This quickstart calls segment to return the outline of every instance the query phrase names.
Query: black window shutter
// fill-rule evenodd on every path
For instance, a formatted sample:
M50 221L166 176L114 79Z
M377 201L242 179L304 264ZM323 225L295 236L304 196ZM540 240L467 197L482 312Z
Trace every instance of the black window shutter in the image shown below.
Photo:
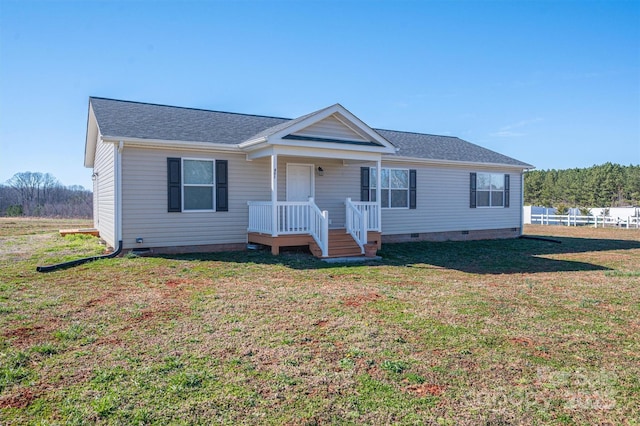
M181 212L182 203L181 196L181 158L167 158L167 170L168 192L168 212Z
M476 198L477 178L477 174L475 173L470 173L470 208L476 208L477 203Z
M507 208L509 207L510 197L510 176L509 174L505 174L504 179L504 191L505 189L504 196L504 207Z
M215 181L216 189L216 211L228 211L228 160L215 160L216 176L216 183Z
M411 169L410 171L409 169L409 208L412 209L416 209L416 194L417 196L416 187L416 177L417 177L415 169Z
M370 201L370 167L361 167L361 201Z

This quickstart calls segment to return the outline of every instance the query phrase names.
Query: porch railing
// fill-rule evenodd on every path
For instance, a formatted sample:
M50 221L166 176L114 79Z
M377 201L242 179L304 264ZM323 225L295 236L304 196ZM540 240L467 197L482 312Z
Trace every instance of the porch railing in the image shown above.
M309 202L310 206L310 232L316 242L321 250L323 258L328 256L329 243L328 226L329 221L328 218L328 211L321 211L311 198Z
M248 231L268 234L274 236L283 235L310 234L314 239L322 251L323 256L328 256L328 212L320 210L311 197L307 202L276 202L276 221L273 220L273 204L269 201L249 201L249 222Z
M310 233L310 220L311 208L310 201L306 202L277 202L277 235L303 234Z
M350 198L345 199L346 215L346 227L347 233L349 233L360 247L362 253L364 253L364 245L367 244L368 224L368 216L366 210L360 209L352 202Z
M381 232L380 218L378 204L375 202L371 202L351 201L355 208L363 214L367 216L368 231L376 231Z
M249 209L249 219L248 232L257 232L267 234L272 234L273 221L272 218L273 211L271 202L265 201L248 201Z

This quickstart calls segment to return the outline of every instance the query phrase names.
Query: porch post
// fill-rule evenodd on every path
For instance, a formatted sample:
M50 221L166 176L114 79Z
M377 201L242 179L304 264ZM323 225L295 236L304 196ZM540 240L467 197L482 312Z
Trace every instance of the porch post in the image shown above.
M277 154L271 154L271 190L272 212L272 236L278 236L278 211L277 202L278 198L277 191L277 159L278 161Z
M377 208L378 225L379 229L377 229L378 232L382 232L382 228L381 201L381 159L379 159L376 164L377 168L377 172L376 175L377 179L376 186L376 197L377 203L376 210Z

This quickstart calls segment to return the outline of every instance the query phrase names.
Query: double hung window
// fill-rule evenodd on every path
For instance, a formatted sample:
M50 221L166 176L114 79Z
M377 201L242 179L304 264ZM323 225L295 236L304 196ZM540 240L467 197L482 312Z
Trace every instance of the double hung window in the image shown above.
M409 200L410 178L408 169L403 169L381 168L381 208L409 208ZM369 178L370 176L369 190L370 192L369 201L376 201L377 187L377 168L370 168Z
M506 207L508 204L506 191L508 191L508 179L505 174L487 173L477 173L476 182L476 207Z
M214 210L214 196L215 192L214 177L214 160L209 160L183 159L182 169L183 171L183 208L185 211L190 210Z

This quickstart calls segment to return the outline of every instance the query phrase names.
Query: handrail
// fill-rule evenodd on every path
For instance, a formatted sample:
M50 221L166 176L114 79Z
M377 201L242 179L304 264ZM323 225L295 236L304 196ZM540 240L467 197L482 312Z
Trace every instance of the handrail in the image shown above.
M320 248L322 253L322 257L327 257L328 255L329 242L328 231L328 211L321 211L310 196L309 201L310 210L309 208L310 224L310 233Z
M368 214L364 211L360 211L357 207L351 200L351 198L347 198L345 201L346 211L346 227L347 231L354 239L360 248L362 253L366 252L363 245L367 244L368 232Z

